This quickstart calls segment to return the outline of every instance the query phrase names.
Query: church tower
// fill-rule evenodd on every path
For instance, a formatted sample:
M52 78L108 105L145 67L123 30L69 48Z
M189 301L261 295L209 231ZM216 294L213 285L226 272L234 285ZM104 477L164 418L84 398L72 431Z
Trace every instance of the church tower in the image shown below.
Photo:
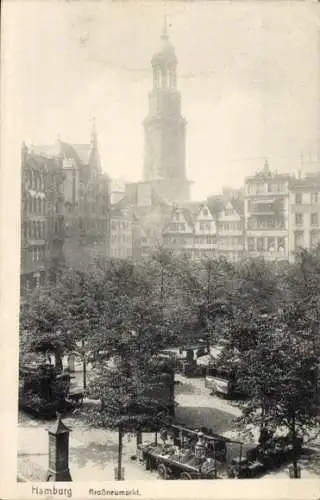
M186 179L186 157L185 153L186 131L186 121L181 114L181 96L177 88L177 59L174 48L169 39L167 28L167 22L165 18L163 31L161 37L161 48L152 56L153 87L149 95L149 112L147 117L144 121L144 170L143 175L144 181L151 182L155 190L169 202L181 202L188 201L190 196L189 191L190 182Z
M102 171L101 166L101 162L98 145L98 140L96 128L96 123L95 118L93 118L92 123L91 135L90 140L90 147L89 158L88 162L91 169L95 176L101 175Z

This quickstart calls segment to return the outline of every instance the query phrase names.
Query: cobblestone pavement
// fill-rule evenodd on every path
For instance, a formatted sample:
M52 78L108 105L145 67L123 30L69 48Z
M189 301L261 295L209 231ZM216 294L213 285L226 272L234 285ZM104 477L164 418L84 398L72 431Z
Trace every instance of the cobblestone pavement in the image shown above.
M113 480L115 474L114 470L117 465L118 439L118 433L101 429L89 428L74 417L64 418L64 423L71 428L69 462L71 476L74 481L102 481ZM48 435L47 430L52 424L48 422L36 420L20 413L18 439L19 445L18 458L20 463L32 460L36 467L45 471L48 466ZM157 478L156 474L145 470L143 465L130 458L136 455L136 448L135 439L125 436L123 446L123 465L125 469L125 478L131 480L148 480ZM144 435L145 439L152 436Z
M117 433L87 426L78 417L70 417L63 420L72 430L70 437L70 471L74 481L100 481L113 480L117 463L118 439ZM203 379L187 379L178 375L176 389L176 401L178 405L176 412L177 418L188 425L210 427L216 432L235 438L240 438L233 430L233 419L239 414L239 410L230 402L215 396L210 396L205 388ZM19 463L27 468L31 461L35 466L46 471L48 464L48 436L47 429L51 426L50 422L35 420L23 414L19 414ZM157 480L157 474L145 470L143 465L132 459L136 454L136 444L135 439L127 435L124 440L123 455L123 465L125 469L125 478L131 480ZM318 449L315 443L313 449L301 458L302 476L308 478L319 477L320 467L320 442ZM288 478L288 466L282 469L268 474L263 478ZM76 375L77 383L81 385L82 373L79 366ZM144 440L152 439L153 435L146 434L142 435Z

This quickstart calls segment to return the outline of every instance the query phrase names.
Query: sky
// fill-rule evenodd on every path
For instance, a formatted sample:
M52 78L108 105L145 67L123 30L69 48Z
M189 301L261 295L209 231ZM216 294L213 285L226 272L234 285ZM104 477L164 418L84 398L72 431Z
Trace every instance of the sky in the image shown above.
M267 157L272 170L284 171L299 170L302 160L319 157L320 81L320 16L318 5L311 2L204 2L167 1L166 7L162 2L86 0L63 0L21 1L9 2L7 27L12 33L7 42L11 49L5 52L7 67L13 72L8 91L15 104L15 116L11 117L17 143L53 144L59 134L61 139L73 143L89 142L92 118L95 117L103 168L111 177L134 181L142 179L143 161L143 122L148 110L148 93L152 86L151 58L159 44L165 8L168 17L170 38L175 47L178 60L178 87L182 96L182 113L187 121L187 176L193 181L192 196L196 201L221 190L223 186L238 187L243 186L243 178L259 170Z

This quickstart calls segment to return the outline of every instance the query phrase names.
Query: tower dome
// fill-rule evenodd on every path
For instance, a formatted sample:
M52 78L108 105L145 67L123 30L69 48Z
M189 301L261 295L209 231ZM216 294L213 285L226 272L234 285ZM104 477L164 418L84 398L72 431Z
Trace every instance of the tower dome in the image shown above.
M167 19L165 16L164 22L163 31L161 35L161 41L160 46L154 54L152 58L152 66L167 64L172 65L176 65L177 59L175 54L175 50L173 45L169 39L167 27Z

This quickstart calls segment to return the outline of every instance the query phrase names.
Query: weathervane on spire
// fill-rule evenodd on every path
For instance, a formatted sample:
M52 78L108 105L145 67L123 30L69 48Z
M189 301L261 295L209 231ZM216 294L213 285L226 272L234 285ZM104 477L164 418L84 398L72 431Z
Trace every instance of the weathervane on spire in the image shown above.
M161 37L163 40L167 40L169 38L168 33L167 12L166 14L166 4L164 1L164 9L163 18L164 16L163 25L163 29Z

